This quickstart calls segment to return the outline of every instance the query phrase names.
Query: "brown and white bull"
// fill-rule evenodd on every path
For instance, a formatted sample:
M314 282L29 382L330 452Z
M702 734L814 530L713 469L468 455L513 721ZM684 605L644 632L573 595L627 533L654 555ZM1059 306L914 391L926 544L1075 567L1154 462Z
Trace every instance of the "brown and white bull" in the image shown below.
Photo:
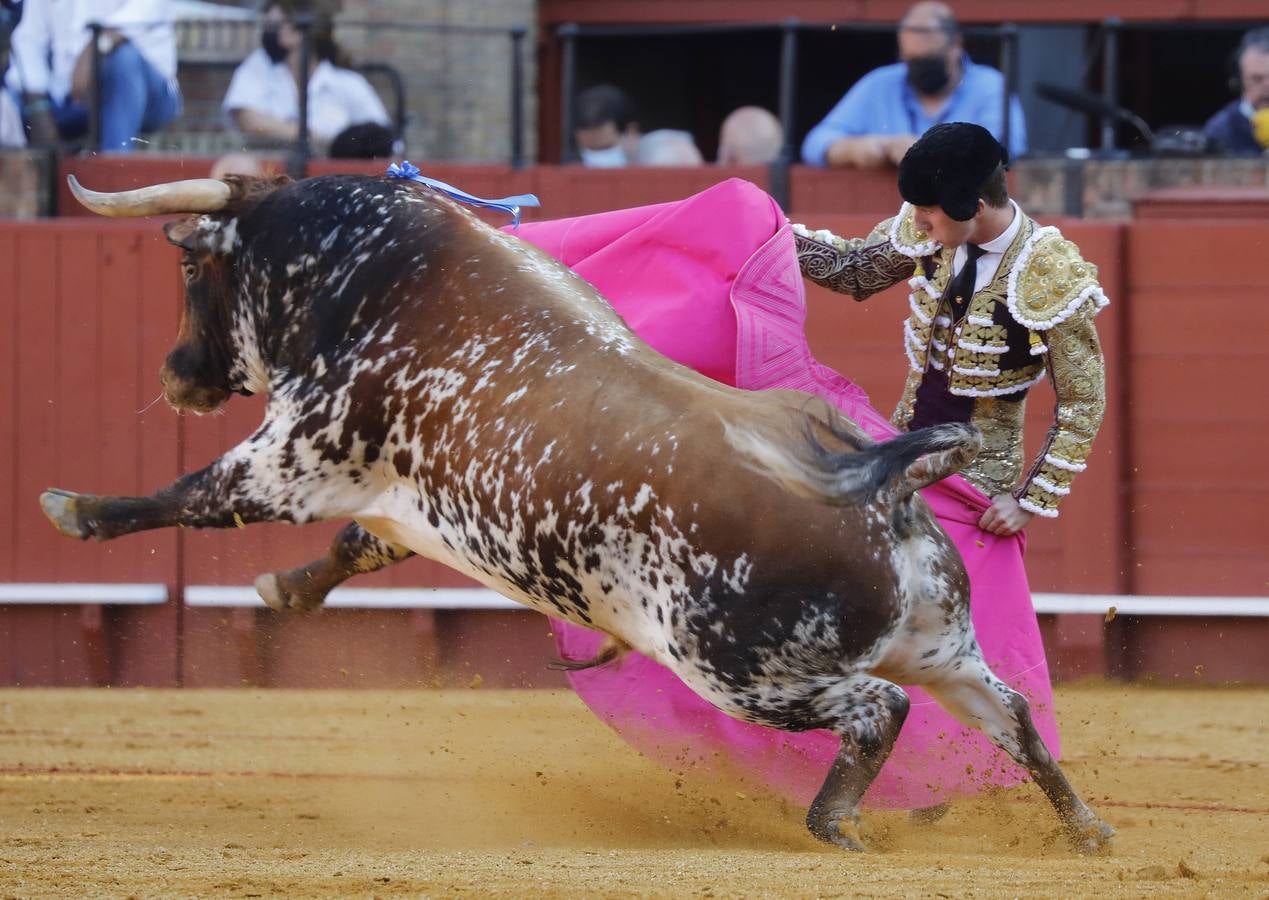
M855 829L860 799L887 757L909 709L901 684L922 685L958 718L982 729L1032 774L1080 849L1101 848L1113 833L1073 791L1032 725L1027 702L988 670L973 634L963 562L915 490L958 469L977 452L980 437L967 426L941 426L875 444L842 416L793 392L750 393L720 385L657 354L637 338L593 287L536 248L493 229L429 187L393 178L338 176L297 182L236 179L183 182L106 196L71 185L84 205L106 215L191 214L166 226L168 238L182 249L187 300L178 338L160 373L166 399L176 408L208 413L237 393L268 392L267 413L257 432L217 460L149 497L109 497L49 490L40 499L47 516L67 536L104 540L151 528L352 518L329 555L304 573L261 578L262 594L275 606L312 604L341 579L417 553L436 559L536 610L607 633L612 648L632 648L667 666L700 695L736 718L785 730L829 729L843 745L806 819L817 838L861 850Z

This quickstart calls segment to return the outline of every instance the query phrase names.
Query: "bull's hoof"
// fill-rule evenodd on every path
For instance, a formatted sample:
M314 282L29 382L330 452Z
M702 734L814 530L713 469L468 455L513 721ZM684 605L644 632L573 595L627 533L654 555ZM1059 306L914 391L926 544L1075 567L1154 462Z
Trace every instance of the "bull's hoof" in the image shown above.
M1113 846L1113 839L1116 833L1114 828L1100 819L1095 819L1085 825L1073 825L1068 830L1069 839L1075 851L1084 854L1094 854L1107 851Z
M254 585L258 594L268 607L276 611L285 611L288 607L288 601L281 589L276 575L271 573L258 576L255 580Z
M817 839L854 852L863 852L867 849L860 838L856 819L848 816L840 818L811 816L807 820L808 829Z
M308 612L321 608L326 595L315 596L312 592L307 593L295 589L287 584L287 573L278 574L268 573L260 576L255 580L255 587L259 595L268 607L276 611L296 610Z
M57 530L65 536L81 540L85 540L93 536L92 531L82 523L79 514L79 500L84 495L53 488L51 488L40 495L40 505L45 515Z

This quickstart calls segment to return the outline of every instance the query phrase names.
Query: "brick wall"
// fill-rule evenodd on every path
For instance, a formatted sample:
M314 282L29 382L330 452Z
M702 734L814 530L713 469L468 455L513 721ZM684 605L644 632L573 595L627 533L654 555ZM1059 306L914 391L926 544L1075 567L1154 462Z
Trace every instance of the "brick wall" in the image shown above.
M533 27L536 19L535 0L345 0L338 22L383 22L382 28L340 24L336 38L357 62L387 62L399 69L406 84L410 121L406 135L407 151L413 160L505 162L510 158L511 101L511 38L503 35L443 34L392 27L392 22L509 28L523 25L531 30L524 40L525 75L523 85L525 155L530 161L536 157L536 77Z
M507 29L517 25L532 29L536 18L534 0L344 0L337 22L336 39L355 64L387 63L402 73L407 103L406 155L412 159L475 162L508 162L511 152L511 40L509 34L472 35L411 30L410 25L442 25ZM139 149L151 152L176 152L214 155L241 147L241 137L226 129L219 109L234 65L259 45L255 24L186 22L178 27L179 71L185 110L181 118ZM531 30L523 41L523 144L526 160L536 158L536 83L534 38ZM389 81L376 74L369 77L391 115L395 113Z

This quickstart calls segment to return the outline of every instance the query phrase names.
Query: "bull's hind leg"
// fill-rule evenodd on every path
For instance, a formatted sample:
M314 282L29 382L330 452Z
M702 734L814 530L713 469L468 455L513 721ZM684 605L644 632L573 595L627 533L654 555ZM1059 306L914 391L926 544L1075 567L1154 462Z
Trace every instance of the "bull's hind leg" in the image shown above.
M909 699L900 686L876 677L861 675L851 677L831 691L840 700L834 711L839 717L831 729L842 737L842 746L807 814L807 827L817 838L856 851L865 849L858 836L859 803L892 750L909 709ZM842 831L843 824L851 833Z
M1115 832L1113 828L1099 818L1075 792L1043 742L1032 721L1027 700L994 675L980 656L959 659L960 668L946 672L944 680L921 685L945 708L964 724L981 729L1031 775L1056 810L1074 847L1081 851L1093 851L1109 846Z
M306 565L286 571L261 575L255 581L256 590L268 606L276 610L293 609L311 611L321 606L330 591L354 575L374 572L413 556L413 552L404 547L381 539L353 522L340 531L332 541L327 555Z

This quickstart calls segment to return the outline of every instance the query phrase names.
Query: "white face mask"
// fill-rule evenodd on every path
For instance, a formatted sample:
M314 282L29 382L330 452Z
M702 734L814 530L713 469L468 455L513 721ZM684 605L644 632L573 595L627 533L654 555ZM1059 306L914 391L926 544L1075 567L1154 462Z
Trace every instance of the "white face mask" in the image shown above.
M627 163L626 155L619 143L601 150L581 148L580 154L583 165L587 167L602 168L614 168L625 167Z

